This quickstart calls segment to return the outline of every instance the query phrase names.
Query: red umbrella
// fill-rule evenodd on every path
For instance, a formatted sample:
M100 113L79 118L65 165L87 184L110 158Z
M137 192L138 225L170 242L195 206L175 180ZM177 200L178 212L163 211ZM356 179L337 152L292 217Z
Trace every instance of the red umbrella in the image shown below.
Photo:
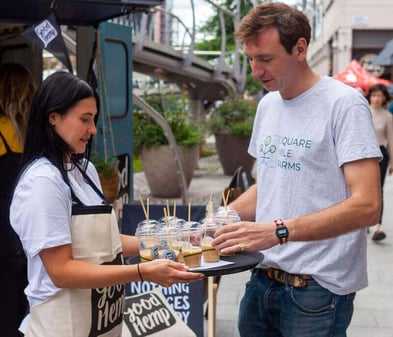
M341 72L334 75L333 78L334 78L342 82L355 88L361 88L366 93L369 87L375 84L383 84L387 86L392 85L392 82L381 78L379 78L368 72L363 68L357 60L352 60L350 64Z

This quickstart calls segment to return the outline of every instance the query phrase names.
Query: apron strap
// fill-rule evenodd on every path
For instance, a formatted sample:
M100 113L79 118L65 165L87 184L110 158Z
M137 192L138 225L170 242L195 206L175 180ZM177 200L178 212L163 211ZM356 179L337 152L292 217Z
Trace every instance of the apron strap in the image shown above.
M94 183L92 180L86 173L78 164L74 162L75 165L79 170L83 176L85 180L99 196L103 199L103 203L106 204L110 204L106 197L104 195L100 190ZM72 190L71 189L73 198L75 197L78 200Z

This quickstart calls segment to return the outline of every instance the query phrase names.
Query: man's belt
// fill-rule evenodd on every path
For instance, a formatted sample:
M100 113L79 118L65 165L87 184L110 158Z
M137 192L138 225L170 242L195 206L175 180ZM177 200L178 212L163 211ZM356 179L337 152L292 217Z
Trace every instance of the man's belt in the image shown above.
M307 286L307 280L311 280L313 276L306 275L291 274L281 270L273 268L264 269L260 268L256 268L254 271L257 277L262 274L266 276L271 280L284 284L287 284L293 287L299 288L303 288Z

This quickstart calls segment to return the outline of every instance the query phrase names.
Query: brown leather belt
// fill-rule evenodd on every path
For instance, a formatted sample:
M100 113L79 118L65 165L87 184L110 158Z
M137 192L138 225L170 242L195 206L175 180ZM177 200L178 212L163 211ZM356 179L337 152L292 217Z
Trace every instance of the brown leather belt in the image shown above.
M256 268L254 271L256 276L264 275L268 277L269 279L283 284L287 284L293 287L299 288L303 288L307 286L307 280L311 280L313 276L306 275L291 274L281 270L273 268L264 269L260 268Z

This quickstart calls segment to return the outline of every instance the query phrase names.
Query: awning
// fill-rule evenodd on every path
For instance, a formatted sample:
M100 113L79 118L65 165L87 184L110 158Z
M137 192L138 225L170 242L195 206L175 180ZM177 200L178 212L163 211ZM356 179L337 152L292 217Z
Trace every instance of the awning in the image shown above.
M377 56L377 57L372 60L372 63L376 65L383 65L387 66L389 65L393 65L393 39L389 41L388 41L385 46Z
M165 0L70 0L0 0L0 21L5 22L24 24L30 25L46 17L53 10L55 11L58 24L62 25L95 26L100 22L136 11L143 11L157 5L163 4Z

